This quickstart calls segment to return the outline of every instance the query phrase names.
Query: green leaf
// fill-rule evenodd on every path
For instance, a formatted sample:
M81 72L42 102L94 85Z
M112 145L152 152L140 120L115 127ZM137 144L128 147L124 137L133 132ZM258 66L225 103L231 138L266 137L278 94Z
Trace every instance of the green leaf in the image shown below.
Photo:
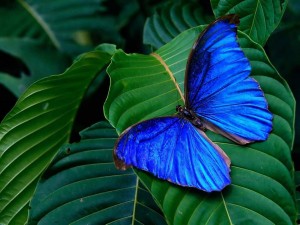
M300 88L299 90L300 77L298 76L299 66L299 62L298 57L300 49L300 38L296 38L300 36L300 25L299 21L300 17L300 1L296 0L290 0L288 3L287 9L283 18L279 26L269 39L266 46L267 52L269 57L272 62L280 72L290 85L296 100L296 103L300 98ZM295 135L296 133L295 141L294 150L299 152L300 140L300 109L299 104L296 104L296 108Z
M297 213L297 219L300 220L300 192L298 191L296 191L296 198L297 210L298 208ZM299 188L300 186L300 171L296 171L295 174L295 180L296 188Z
M144 32L143 36L144 44L148 44L157 49L163 45L167 43L175 37L180 33L187 29L200 25L206 24L211 22L213 18L212 13L205 11L201 5L197 3L193 2L179 2L181 3L168 2L168 3L157 9L155 13L151 17L147 18L144 28Z
M29 39L11 38L0 38L0 50L1 50L21 60L25 65L28 69L29 74L21 74L21 77L17 78L11 75L7 74L2 74L0 77L0 83L10 90L18 98L26 89L31 84L39 79L49 75L62 73L67 67L70 63L70 59L61 53L54 49L47 46L42 45L35 41Z
M268 39L271 33L273 32L280 22L286 8L288 0L266 0L268 1L254 0L243 1L235 0L211 0L211 3L215 16L218 17L231 13L239 15L240 19L240 24L239 29L247 34L256 42L262 45L264 45Z
M139 177L153 195L163 211L169 224L295 224L296 214L293 175L294 171L291 156L291 150L294 134L294 116L295 104L293 96L287 84L281 77L269 61L262 47L254 42L244 33L240 32L239 37L240 44L251 63L252 69L252 76L259 82L269 104L269 108L274 115L273 130L267 141L241 146L235 144L220 135L207 132L208 136L224 150L231 159L232 163L231 170L232 184L221 192L209 194L193 189L179 187L153 177L143 172L138 172ZM174 115L176 105L182 104L184 89L184 75L187 58L193 44L203 27L199 27L185 31L169 43L150 55L129 54L119 51L113 56L112 61L107 70L111 79L110 91L105 104L105 116L111 123L120 132L133 124L146 119L164 115Z
M34 196L30 204L31 206L29 224L156 224L166 224L164 218L161 214L160 210L154 202L150 193L138 182L137 177L132 170L122 171L117 170L114 165L112 150L117 137L115 130L106 122L99 122L80 133L81 139L80 143L69 144L62 147L51 165L44 174L39 182Z
M81 55L71 67L64 73L60 75L55 75L39 80L26 90L14 107L3 120L0 127L0 224L22 224L15 221L21 221L24 225L27 215L28 203L31 198L40 175L46 169L61 145L67 141L69 137L76 112L83 97L92 80L94 79L110 60L111 56L107 53L95 50L91 52Z
M72 0L58 1L46 0L42 1L36 0L19 1L13 1L0 7L0 37L13 37L35 39L42 43L51 45L64 52L70 53L72 55L76 55L81 52L90 48L91 42L90 32L95 31L99 29L99 25L103 23L103 18L101 18L100 13L105 10L101 5L104 0Z

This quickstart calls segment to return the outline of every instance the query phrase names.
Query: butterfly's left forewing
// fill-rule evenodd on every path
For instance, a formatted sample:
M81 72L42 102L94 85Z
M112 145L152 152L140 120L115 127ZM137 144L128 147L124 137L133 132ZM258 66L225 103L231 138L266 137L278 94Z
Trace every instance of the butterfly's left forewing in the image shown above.
M194 187L208 192L221 190L230 183L229 169L230 161L224 152L207 138L203 131L199 130L191 124L188 120L182 118L176 117L161 117L144 121L133 126L122 134L116 144L114 151L114 155L116 166L120 168L125 168L129 166L133 166L137 168L151 173L157 177L182 186Z

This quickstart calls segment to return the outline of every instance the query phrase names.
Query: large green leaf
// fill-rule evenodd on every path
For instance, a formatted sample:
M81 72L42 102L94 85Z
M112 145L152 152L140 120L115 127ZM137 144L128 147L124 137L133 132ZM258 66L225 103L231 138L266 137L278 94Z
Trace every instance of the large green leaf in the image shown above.
M267 141L244 146L236 145L225 138L207 131L208 136L228 154L232 161L231 172L232 184L221 192L209 194L193 189L179 187L157 179L143 172L138 172L140 178L155 197L170 224L294 224L296 219L295 196L295 189L293 179L293 164L291 158L291 147L293 143L294 131L294 114L295 104L293 96L287 84L281 77L269 61L262 47L250 40L248 36L240 32L239 39L241 45L252 66L252 75L260 84L269 103L269 108L274 115L273 130ZM142 120L158 116L175 114L175 105L182 103L184 75L187 58L190 50L202 27L199 27L186 31L151 55L129 54L119 51L113 56L112 61L107 70L111 79L110 91L105 104L105 116L120 133L131 125Z
M113 162L112 151L117 135L114 129L106 122L99 122L80 133L81 139L80 143L69 144L62 147L51 165L44 174L39 182L34 196L30 204L31 206L29 224L148 224L166 224L164 218L161 214L159 209L154 202L150 193L141 184L132 170L120 171L116 169Z
M30 39L10 38L0 38L0 50L1 50L22 61L28 70L28 74L23 73L20 77L16 77L12 75L8 74L1 74L0 79L0 83L10 90L18 98L27 88L31 84L35 81L39 79L49 75L62 73L66 69L70 62L70 59L63 54L54 49L48 46L42 45L39 43Z
M233 13L239 15L241 23L239 29L249 35L253 40L262 45L264 45L268 39L270 35L275 29L278 25L283 15L287 5L288 0L248 0L244 1L236 0L211 0L211 4L215 15L217 17L227 14Z
M29 38L38 40L42 43L51 45L65 52L76 55L86 49L86 46L90 45L91 43L89 32L98 30L100 25L103 24L104 20L99 14L105 9L101 6L102 0L69 0L59 1L45 0L41 1L37 0L15 0L0 6L0 37L10 37ZM109 21L105 21L106 25Z
M272 62L287 81L290 85L296 100L296 102L300 100L300 92L299 85L300 81L299 70L299 61L298 57L300 49L300 39L295 37L300 37L300 1L296 0L289 0L288 4L287 9L281 22L279 26L269 39L266 46L267 52L269 57ZM296 133L295 141L294 150L300 152L300 109L299 104L296 104L296 108L295 135Z
M91 52L81 55L67 71L60 75L54 75L40 80L32 85L19 99L14 107L3 120L0 126L0 224L22 224L26 221L28 205L39 177L51 161L61 145L67 141L69 137L76 112L87 88L91 82L105 66L109 61L112 55L100 50L96 50Z
M212 12L205 11L201 5L197 3L191 2L168 2L161 7L157 9L155 13L150 17L146 21L144 28L143 39L144 43L150 45L156 49L167 43L175 37L180 33L187 29L200 25L207 24L211 22L213 18Z

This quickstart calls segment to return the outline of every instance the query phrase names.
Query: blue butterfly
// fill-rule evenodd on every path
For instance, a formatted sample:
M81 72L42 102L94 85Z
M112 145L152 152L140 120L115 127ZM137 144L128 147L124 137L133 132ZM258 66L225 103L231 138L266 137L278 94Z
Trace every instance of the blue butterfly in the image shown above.
M249 77L251 70L250 62L245 56L237 41L237 27L239 20L236 15L227 15L218 19L208 26L200 35L193 47L188 60L185 77L185 106L177 106L177 114L173 116L160 117L144 121L131 126L122 133L116 143L114 151L115 166L120 169L125 169L132 166L151 173L161 179L183 186L194 187L208 192L221 190L230 183L230 160L220 147L211 141L205 134L205 130L208 129L220 134L239 144L245 144L255 141L266 140L272 129L272 115L269 111L267 102L259 85L253 78Z

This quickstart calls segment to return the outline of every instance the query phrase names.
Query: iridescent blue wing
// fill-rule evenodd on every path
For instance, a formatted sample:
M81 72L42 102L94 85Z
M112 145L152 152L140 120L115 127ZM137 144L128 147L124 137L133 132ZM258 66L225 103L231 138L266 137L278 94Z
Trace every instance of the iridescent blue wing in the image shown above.
M244 144L254 141L262 140L266 140L272 128L272 115L268 110L268 105L263 93L258 84L255 80L249 77L251 71L251 67L249 61L244 54L237 41L237 30L238 18L233 15L228 15L220 18L210 25L207 28L199 37L194 46L189 58L186 73L185 87L186 107L192 110L202 119L204 124L207 128L224 135L237 143Z
M147 120L137 124L126 130L122 133L115 146L114 152L114 156L116 167L120 169L125 169L131 165L137 168L151 173L158 178L163 179L182 186L194 187L208 192L221 190L230 183L229 169L230 161L226 155L216 144L212 143L202 131L193 126L190 122L185 119L177 117L161 117L153 119Z

